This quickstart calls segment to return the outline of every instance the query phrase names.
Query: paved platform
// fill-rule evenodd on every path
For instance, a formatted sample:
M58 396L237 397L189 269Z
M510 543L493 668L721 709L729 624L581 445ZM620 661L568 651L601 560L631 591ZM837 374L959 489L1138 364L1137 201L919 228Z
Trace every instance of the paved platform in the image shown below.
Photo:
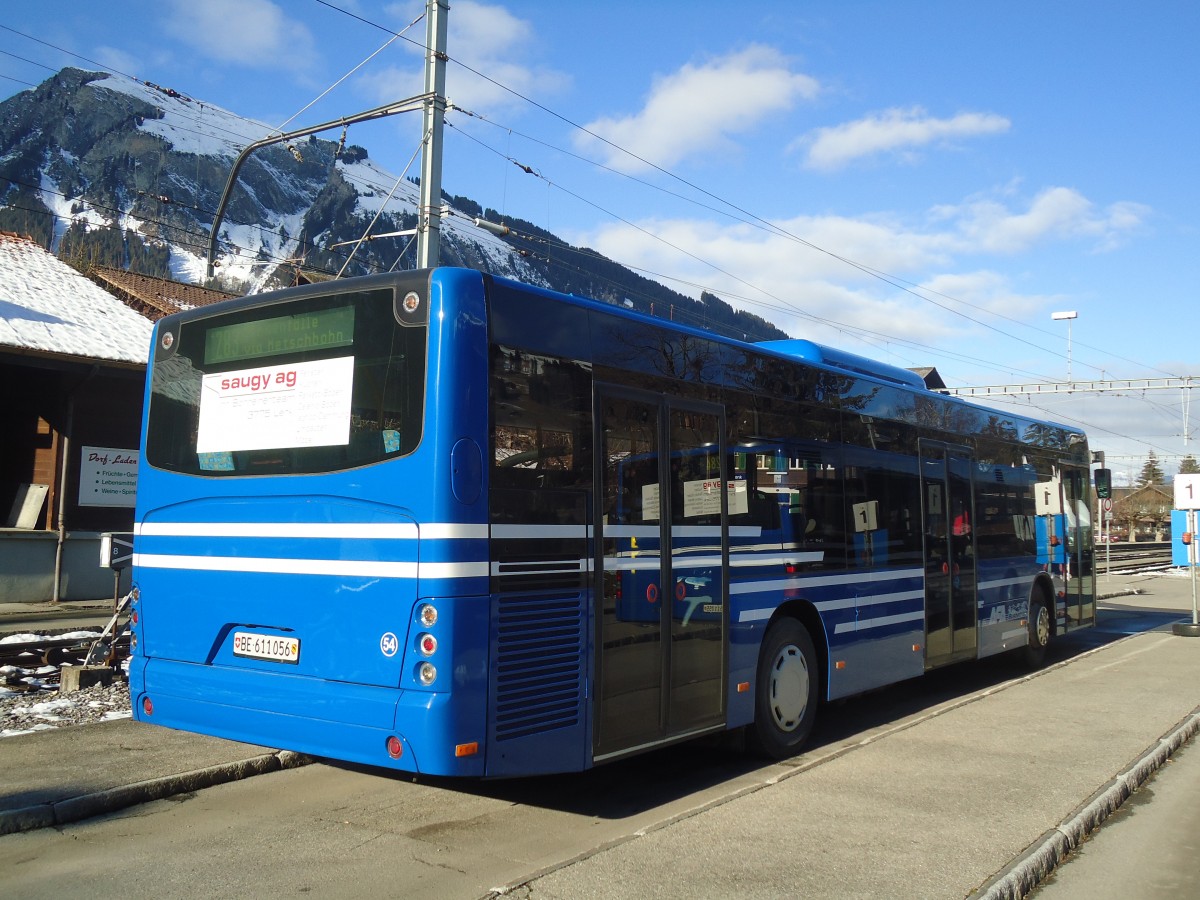
M1191 619L1190 581L1177 576L1113 576L1097 584L1106 606L1094 648L1042 672L996 687L982 703L971 697L928 712L814 766L803 760L771 783L719 800L501 888L500 892L542 897L628 897L629 873L636 872L639 895L694 897L700 884L714 895L775 897L788 884L794 895L889 896L945 896L952 884L988 897L1020 896L1200 728L1200 640L1172 635L1171 622ZM307 762L296 755L122 721L0 739L0 834L65 823L167 795ZM823 847L797 864L795 847Z

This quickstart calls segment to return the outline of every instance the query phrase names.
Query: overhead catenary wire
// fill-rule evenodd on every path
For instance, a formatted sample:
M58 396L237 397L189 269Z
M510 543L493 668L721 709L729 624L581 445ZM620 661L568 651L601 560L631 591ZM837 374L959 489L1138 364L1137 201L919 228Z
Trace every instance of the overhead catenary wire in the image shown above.
M352 68L311 101L274 129L270 134L282 134L285 127L343 83L349 77L359 70L423 19L426 13L422 12L401 31L394 34L381 46Z
M667 170L654 164L608 140L603 138L586 128L577 124L568 118L560 115L533 100L480 72L458 60L453 60L467 70L505 90L508 91L526 102L528 102L565 122L573 127L577 128L597 139L643 163L667 175L694 190L698 190L707 196L728 207L737 211L744 216L740 220L760 227L764 227L769 231L775 233L782 234L805 245L820 249L805 240L789 234L786 230L780 228L776 225L758 217L724 200L716 195L701 188L684 179L675 176ZM711 266L720 273L741 283L754 290L759 291L770 297L778 303L783 304L783 308L801 316L822 324L828 325L842 331L855 331L854 327L846 324L824 319L821 317L806 313L797 306L766 291L765 290L718 267L698 255L683 250L675 245L665 242L678 252L682 252L699 262L703 264ZM657 237L644 229L638 227L628 220L616 216L612 213L595 204L591 204L587 199L576 193L567 190L562 186L551 181L531 166L509 158L512 163L526 173L543 179L552 186L564 191L584 203L588 203L600 211L621 221L625 224L631 227L636 228L646 234L657 239ZM396 32L362 17L340 8L324 0L316 0L322 5L363 22L384 31L389 34L389 39L384 45L385 48L395 40L402 38L415 46L424 47L421 43L405 36L404 32L408 30L422 18L420 16L416 19L400 32ZM943 307L949 311L959 315L969 320L993 329L1006 336L1013 337L1018 340L1024 340L1007 334L994 327L978 321L962 313ZM859 265L849 260L837 257L843 261L877 277L882 277L881 273L875 272ZM1043 352L1050 353L1054 355L1061 355L1052 350L1045 348L1038 347L1031 342L1025 341ZM35 38L31 38L63 52L71 53L56 46ZM581 160L593 165L601 165L583 157L573 154L572 155ZM907 290L903 286L884 278L883 280L887 281L902 290ZM118 74L137 80L134 76L112 69ZM90 63L95 64L92 60L77 54L72 54ZM920 299L928 299L910 290L907 291ZM681 199L692 202L691 198L676 194ZM478 142L483 146L488 146L472 136L467 135ZM610 171L617 171L607 167L600 167ZM18 34L23 34L11 28L7 30L13 31ZM254 120L246 119L242 120L253 123ZM328 90L321 95L327 94ZM27 37L32 37L27 35L21 35ZM940 303L935 305L943 306ZM357 68L361 67L361 62ZM713 207L704 207L711 209Z
M1044 354L1066 358L1061 352L1040 345L934 300L920 291L924 291L1047 335L1052 332L973 305L928 288L918 288L905 280L861 263L820 246L684 178L555 111L511 87L451 56L450 61L504 91L631 159L662 174L670 179L739 213L748 224L755 223L772 233L780 235L856 269L901 291L1005 337L1027 345ZM327 0L315 0L322 5L390 34L396 33L385 26L337 6ZM1160 369L1117 356L1135 365L1170 374ZM1099 370L1097 366L1082 361L1081 364ZM599 166L591 160L577 156L581 160ZM416 46L421 46L418 42L407 39Z
M387 196L380 205L378 210L340 269L336 277L340 278L361 245L367 238L375 224L379 219L395 191L403 181L409 169L429 139L429 134L427 132L410 158L400 176L399 175Z
M896 288L975 323L995 331L1003 336L1028 344L1042 352L1057 356L1064 356L1057 351L1039 346L958 311L949 308L935 302L907 285L911 283L867 266L823 248L787 231L774 223L760 217L700 186L695 184L656 164L562 115L518 91L456 59L449 58L461 67L540 110L625 155L681 184L739 213L743 216L740 220L786 237L803 245L830 256L867 274L880 279ZM407 26L401 32L397 32L369 19L351 12L325 0L315 0L321 5L383 31L390 36L386 46L400 37L417 47L424 48L422 43L406 36L404 33L420 20L420 16ZM137 80L135 76L106 67L86 57L7 26L0 25L8 31L68 54L109 71ZM927 288L919 288L958 303L978 309L971 304ZM1167 374L1176 374L1142 364L1124 357L1113 355L1127 362ZM572 154L581 160L627 177L625 174L580 156ZM1018 324L1028 327L1045 334L1050 334L1046 330L1018 322ZM1108 352L1088 345L1081 344L1100 353ZM1009 318L992 311L982 311L1003 318ZM691 202L695 201L682 195L676 194L681 199ZM1080 364L1096 368L1085 362ZM635 179L643 184L647 182Z

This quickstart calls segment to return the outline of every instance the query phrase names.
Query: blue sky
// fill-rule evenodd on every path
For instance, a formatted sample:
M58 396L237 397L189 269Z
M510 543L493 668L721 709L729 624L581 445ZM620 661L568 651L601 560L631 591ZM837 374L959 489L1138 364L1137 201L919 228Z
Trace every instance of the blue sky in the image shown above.
M654 274L686 294L708 289L793 333L903 366L935 365L952 386L1066 380L1068 328L1050 314L1072 309L1070 369L1075 380L1200 375L1190 308L1200 300L1200 180L1197 176L1200 4L1182 0L1131 5L1106 0L934 2L579 2L454 0L449 13L449 99L462 110L448 115L444 187ZM370 0L134 0L104 4L72 0L9 8L0 35L0 93L14 94L66 64L88 66L64 50L276 126L301 127L421 92L421 54L403 39L384 44L422 12L423 3ZM1086 425L1117 471L1136 472L1151 448L1174 470L1173 456L1195 451L1180 390L1132 395L1043 395L1021 411ZM416 116L355 127L349 136L398 176L417 146ZM405 35L424 41L423 21Z

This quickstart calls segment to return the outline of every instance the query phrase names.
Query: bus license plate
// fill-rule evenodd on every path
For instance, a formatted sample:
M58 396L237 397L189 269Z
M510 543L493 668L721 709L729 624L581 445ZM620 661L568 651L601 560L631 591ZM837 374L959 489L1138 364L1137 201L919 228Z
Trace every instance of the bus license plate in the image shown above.
M290 663L298 663L300 640L296 638L266 635L244 632L234 632L232 636L233 645L232 649L235 656L245 657Z

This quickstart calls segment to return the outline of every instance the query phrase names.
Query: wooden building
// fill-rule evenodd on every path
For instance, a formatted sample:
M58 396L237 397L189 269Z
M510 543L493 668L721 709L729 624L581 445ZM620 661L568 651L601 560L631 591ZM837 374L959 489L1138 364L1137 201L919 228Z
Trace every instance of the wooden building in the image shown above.
M144 380L152 321L171 311L227 297L214 291L191 296L192 286L130 276L119 297L65 265L32 240L0 232L0 517L0 602L112 597L113 573L99 565L101 533L132 531ZM114 285L123 273L106 270Z

